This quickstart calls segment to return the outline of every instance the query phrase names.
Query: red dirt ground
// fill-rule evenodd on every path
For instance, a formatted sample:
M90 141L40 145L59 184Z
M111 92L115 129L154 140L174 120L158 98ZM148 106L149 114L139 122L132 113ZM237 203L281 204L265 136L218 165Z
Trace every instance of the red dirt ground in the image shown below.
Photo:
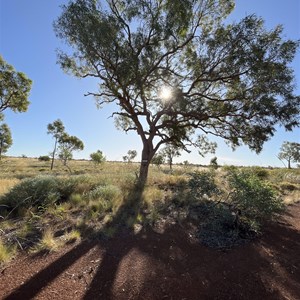
M0 274L0 299L73 299L181 299L265 299L300 299L300 203L290 206L286 214L278 221L268 225L263 236L251 243L246 244L227 251L212 250L201 245L192 237L193 228L183 227L176 224L167 224L163 230L149 231L142 230L137 234L122 232L116 237L110 240L104 240L84 241L76 245L70 245L60 252L54 253L44 256L20 256L8 265Z

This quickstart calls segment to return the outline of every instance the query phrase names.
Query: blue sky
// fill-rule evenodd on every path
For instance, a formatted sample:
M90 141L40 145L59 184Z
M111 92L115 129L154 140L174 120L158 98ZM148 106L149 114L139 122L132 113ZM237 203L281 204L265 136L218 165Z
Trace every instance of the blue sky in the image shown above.
M106 106L100 110L96 109L93 98L89 97L84 97L84 93L95 90L96 80L80 80L65 74L56 63L56 49L62 47L61 43L55 36L52 25L61 12L60 5L68 2L63 0L8 0L10 1L0 0L0 53L7 62L15 67L16 71L21 71L34 81L30 97L31 103L27 113L17 114L5 111L6 120L12 131L14 143L7 154L14 156L26 155L32 157L48 154L52 150L53 142L51 136L47 135L47 124L59 118L63 121L67 132L82 139L85 145L85 150L75 154L75 158L89 158L89 154L99 149L103 151L108 160L122 160L122 156L130 149L134 149L141 153L141 143L137 134L133 133L127 134L116 129L112 118L109 118L114 108L113 104ZM265 26L270 29L279 24L284 24L284 38L300 39L300 0L237 0L235 9L229 20L238 20L249 14L255 13L266 21ZM265 144L264 149L259 156L244 147L240 147L234 152L219 139L216 154L219 163L223 164L277 166L283 166L276 156L283 141L291 141L300 142L300 128L289 133L278 127L277 132L273 138ZM212 156L201 158L194 149L191 154L183 153L178 162L186 160L194 163L207 164ZM295 71L297 88L295 93L300 94L300 53L299 50L292 66Z

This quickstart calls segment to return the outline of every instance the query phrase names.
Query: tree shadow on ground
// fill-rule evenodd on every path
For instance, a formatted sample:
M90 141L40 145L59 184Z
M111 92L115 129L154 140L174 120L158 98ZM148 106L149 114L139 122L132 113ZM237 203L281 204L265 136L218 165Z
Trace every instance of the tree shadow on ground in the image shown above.
M190 237L186 227L171 222L161 230L156 230L150 227L145 227L136 234L133 227L128 229L128 221L135 218L139 212L142 204L142 190L134 189L126 202L118 210L111 222L107 223L105 229L118 228L118 234L110 240L104 240L100 232L94 232L92 240L83 241L75 247L35 275L4 299L33 299L42 290L93 248L99 250L100 263L82 298L86 300L93 299L273 299L300 299L300 281L299 258L300 248L300 232L291 227L273 223L267 227L267 231L261 239L251 243L240 246L228 251L222 251L206 248ZM278 283L275 287L274 282Z
M83 256L90 250L99 244L101 240L101 232L96 232L89 228L89 235L94 237L93 239L85 240L38 273L32 277L25 283L5 298L6 299L32 299L45 287L51 283L54 279L60 275L79 259L79 258ZM120 229L126 225L127 221L131 218L135 218L139 212L142 200L143 187L134 187L128 197L128 198L118 210L111 221L106 224L102 231L114 228ZM105 253L103 262L100 267L105 269L107 264L107 258L111 257L111 252L109 246ZM113 280L116 270L110 268L109 272L107 273ZM100 247L105 247L105 243L103 246ZM125 255L124 251L123 255Z

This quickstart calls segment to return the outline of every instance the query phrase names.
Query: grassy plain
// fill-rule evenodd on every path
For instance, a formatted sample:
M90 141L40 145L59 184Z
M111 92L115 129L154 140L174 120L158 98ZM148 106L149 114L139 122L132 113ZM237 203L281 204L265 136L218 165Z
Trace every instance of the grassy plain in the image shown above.
M138 163L107 162L97 166L90 161L82 160L71 161L68 168L64 167L60 161L56 161L54 170L50 172L50 162L40 161L36 158L22 158L6 157L0 163L0 204L4 204L0 210L0 264L10 260L15 254L17 249L31 253L55 251L68 243L75 242L93 235L110 238L116 233L118 224L136 230L143 226L154 225L163 215L174 214L179 222L185 219L190 212L189 207L192 196L189 192L188 182L191 173L210 169L191 165L175 165L171 173L168 166L150 166L149 177L146 188L139 194L134 189L139 167ZM284 200L286 204L292 203L300 200L300 169L266 169L254 167L242 169L251 171L263 181L267 182ZM225 166L213 171L215 175L216 182L220 189L226 189L225 176L232 167ZM7 203L3 199L17 200L8 197L19 197L20 201L10 212L5 210ZM13 194L12 191L21 185L32 191L32 195L22 195L22 187ZM139 206L135 206L137 197L141 200Z

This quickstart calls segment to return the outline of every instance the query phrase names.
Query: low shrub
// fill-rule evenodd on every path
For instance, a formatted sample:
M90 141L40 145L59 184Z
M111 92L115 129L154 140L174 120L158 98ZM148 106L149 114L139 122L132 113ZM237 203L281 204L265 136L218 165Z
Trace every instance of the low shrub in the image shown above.
M276 193L269 184L261 180L253 174L246 172L232 172L229 176L229 185L232 190L230 200L234 208L239 210L241 214L250 220L254 220L260 223L260 222L270 219L274 216L282 211L284 207L283 201Z
M9 192L2 196L0 200L0 204L6 205L9 210L22 207L27 208L34 206L38 207L50 204L55 202L60 199L59 186L59 182L57 178L50 176L39 176L37 177L23 180L12 188Z
M225 179L229 189L230 190L226 198L222 199L220 191L214 181L213 174L208 172L194 173L189 183L190 192L197 200L189 208L189 216L200 223L199 232L199 238L203 244L215 248L228 248L243 243L244 241L254 237L258 234L264 221L271 219L282 211L284 207L283 201L276 193L269 184L263 181L252 172L248 170L240 171L237 169L233 168L228 171L228 175ZM213 197L218 194L218 198Z
M99 186L90 191L86 194L86 197L91 200L100 199L102 199L107 201L111 201L120 196L121 194L121 192L119 188L113 185L105 185L103 186Z
M262 179L267 179L269 175L269 174L268 170L265 169L261 167L255 166L257 167L251 167L248 169L248 173L249 172L253 174L259 178Z
M216 205L211 202L209 203L205 203L203 212L206 212L205 221L201 224L198 232L200 241L205 245L212 248L222 249L231 247L242 243L243 240L240 234L240 230L236 226L235 221L235 217L227 207L221 204Z
M37 177L31 178L23 180L14 186L10 191L3 195L0 199L0 205L4 206L8 213L14 213L11 215L18 215L18 212L23 211L31 207L35 207L39 210L43 210L51 204L63 202L68 200L76 187L77 182L71 178L60 178L52 176L39 176Z
M191 177L188 183L188 185L190 188L192 197L196 198L211 197L220 193L220 191L215 182L215 176L213 172L201 171L203 172L195 172L190 174Z

